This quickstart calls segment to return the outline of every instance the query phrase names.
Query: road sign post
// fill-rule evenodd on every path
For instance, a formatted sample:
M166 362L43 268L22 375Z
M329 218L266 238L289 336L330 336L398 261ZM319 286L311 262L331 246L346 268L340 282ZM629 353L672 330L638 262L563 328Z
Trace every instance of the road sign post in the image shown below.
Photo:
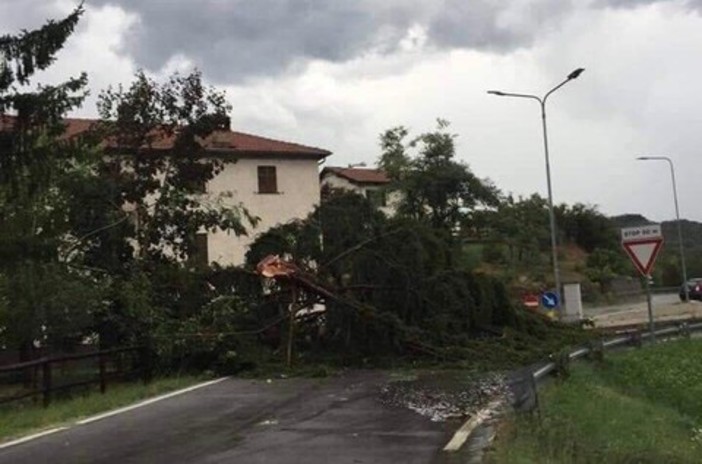
M652 298L650 286L650 275L645 276L646 287L647 305L649 321L649 329L652 342L655 342L655 326L653 312L652 302Z
M649 320L649 327L652 341L655 341L655 328L650 285L651 273L657 257L663 244L663 238L660 224L646 225L648 226L625 228L621 230L622 246L631 259L634 265L645 279Z

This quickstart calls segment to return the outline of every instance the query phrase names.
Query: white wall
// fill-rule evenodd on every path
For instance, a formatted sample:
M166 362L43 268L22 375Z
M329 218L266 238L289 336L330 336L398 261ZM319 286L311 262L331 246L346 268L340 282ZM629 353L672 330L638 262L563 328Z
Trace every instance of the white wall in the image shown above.
M355 192L366 197L366 191L371 190L378 190L384 187L374 184L366 185L360 185L353 183L348 180L333 173L328 172L321 181L321 185L336 188L348 190ZM387 216L395 215L396 207L399 201L399 192L393 191L386 193L386 206L377 208Z
M208 235L208 260L223 265L243 265L248 247L255 239L257 235L276 225L288 222L294 219L304 219L320 201L320 192L318 163L317 159L265 159L243 158L234 163L226 163L225 168L207 185L207 192L214 194L231 191L234 197L229 200L233 205L243 203L250 213L259 217L260 221L255 229L249 229L248 236L237 237L233 234L219 231ZM258 166L276 166L278 194L258 194Z
M321 186L328 186L332 188L337 188L341 189L350 190L360 194L365 195L364 189L356 184L352 183L346 179L342 177L340 177L333 173L328 173L321 179Z

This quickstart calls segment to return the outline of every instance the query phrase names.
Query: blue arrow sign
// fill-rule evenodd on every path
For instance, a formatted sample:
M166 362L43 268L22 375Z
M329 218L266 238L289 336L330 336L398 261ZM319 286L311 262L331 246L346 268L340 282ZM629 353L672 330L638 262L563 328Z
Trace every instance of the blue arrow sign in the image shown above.
M541 305L548 309L553 309L559 307L559 300L558 295L554 292L546 292L541 295Z

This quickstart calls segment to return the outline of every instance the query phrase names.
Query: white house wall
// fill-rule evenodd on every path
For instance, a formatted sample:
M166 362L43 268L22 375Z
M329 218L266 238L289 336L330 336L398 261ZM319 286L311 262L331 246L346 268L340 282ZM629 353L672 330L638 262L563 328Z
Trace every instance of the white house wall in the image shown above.
M384 188L384 186L372 184L368 185L359 185L348 180L333 173L328 173L321 179L321 185L324 186L352 191L361 195L367 198L367 191L378 190ZM399 192L394 191L386 192L386 206L377 208L387 216L391 216L395 214L397 206L401 198Z
M272 227L292 220L305 218L320 201L320 193L318 163L317 159L285 159L243 158L234 163L226 163L224 169L207 185L207 192L215 194L228 191L232 192L231 204L236 205L242 202L252 215L260 217L260 221L254 230L249 228L248 236L237 237L233 234L219 231L208 235L208 260L223 265L239 265L244 263L246 253L250 244L255 240L256 236ZM258 166L276 166L278 194L258 194Z
M365 195L365 189L362 187L334 174L326 174L323 178L321 182L321 186L328 186L332 188L343 189L353 191L360 194Z

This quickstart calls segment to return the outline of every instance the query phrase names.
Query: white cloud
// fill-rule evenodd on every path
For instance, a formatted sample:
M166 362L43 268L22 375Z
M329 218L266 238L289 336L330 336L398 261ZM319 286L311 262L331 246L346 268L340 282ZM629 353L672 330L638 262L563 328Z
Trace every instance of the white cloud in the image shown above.
M46 70L36 75L35 81L45 83L57 83L87 71L91 93L82 108L77 114L84 116L92 116L96 114L95 103L98 92L112 85L129 82L136 69L134 62L124 50L125 39L139 20L137 16L126 12L119 7L107 5L99 8L88 8L83 16L75 33L69 38L65 47L58 53L56 63ZM54 3L54 17L63 17L75 7L75 2L63 0Z

